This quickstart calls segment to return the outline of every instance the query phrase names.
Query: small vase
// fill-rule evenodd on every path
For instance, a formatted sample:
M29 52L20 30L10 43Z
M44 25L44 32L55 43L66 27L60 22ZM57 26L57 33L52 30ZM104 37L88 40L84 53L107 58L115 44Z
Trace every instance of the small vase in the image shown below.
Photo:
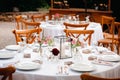
M57 63L59 61L58 56L54 56L53 62Z

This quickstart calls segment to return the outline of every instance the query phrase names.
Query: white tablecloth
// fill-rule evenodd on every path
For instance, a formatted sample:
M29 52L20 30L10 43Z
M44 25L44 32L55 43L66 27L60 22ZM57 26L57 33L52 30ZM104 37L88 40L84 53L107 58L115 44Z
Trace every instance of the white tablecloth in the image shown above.
M65 35L64 31L63 31L65 28L66 27L62 24L51 24L47 22L42 22L41 26L43 29L43 36L47 37L48 36L54 38L54 36ZM87 30L94 30L94 32L92 36L91 41L97 42L98 40L103 39L103 35L101 25L100 23L90 22L87 28ZM91 42L91 44L92 44L92 43Z
M83 72L76 71L72 70L68 67L68 70L69 74L67 75L62 75L64 74L60 75L56 74L58 71L58 65L62 65L65 63L63 62L70 61L75 61L74 58L64 59L59 60L61 61L55 62L54 62L46 60L45 56L44 58L41 58L42 61L43 59L43 63L40 67L40 69L36 70L25 71L17 70L16 71L13 76L13 80L74 80L72 79L76 80L80 80L80 76ZM90 72L92 74L93 74L103 77L108 77L108 78L112 77L117 78L115 77L120 77L120 62L114 62L114 65L113 66L97 65L94 64L96 68L95 70ZM15 53L16 53L15 57L10 59L0 59L0 63L1 65L5 64L9 64L19 61L26 61L40 59L39 54L37 53L32 52L32 49L30 48L28 48L24 50L25 51L20 53L14 52ZM88 56L93 55L101 56L99 55L98 55L94 53L92 54L81 54L83 59L81 62L84 62L86 64L91 64L90 60L89 62L88 60ZM25 54L26 53L30 53L32 57L29 59L25 58L27 59L23 58L23 54ZM49 49L45 48L43 49L44 53L48 54L49 52L50 51L46 52L44 52L48 50ZM5 50L6 49L2 50L5 51ZM13 53L13 51L10 52Z

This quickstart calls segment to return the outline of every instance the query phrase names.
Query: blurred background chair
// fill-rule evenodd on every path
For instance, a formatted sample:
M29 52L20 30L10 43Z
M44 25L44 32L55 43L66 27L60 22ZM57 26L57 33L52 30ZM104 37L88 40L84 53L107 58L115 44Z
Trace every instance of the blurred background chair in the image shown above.
M17 29L21 29L19 28L23 29L23 25L22 21L23 19L21 15L16 15L18 16L15 16L16 28Z
M40 22L31 22L23 20L22 22L24 25L23 29L28 29L39 28L41 24Z
M49 14L45 13L47 14L41 14L37 15L37 14L31 16L32 21L35 22L39 22L49 20L50 18Z
M9 67L1 68L0 69L0 76L4 76L0 79L3 80L13 80L13 77L12 79L13 75L12 77L13 73L16 71L15 67L11 66L7 66Z
M22 42L23 41L23 37L27 38L26 39L26 43L29 43L30 44L34 42L36 37L36 33L37 34L39 38L40 36L41 31L42 33L42 29L40 28L33 28L35 29L31 29L17 30L15 29L12 31L15 36L16 42L17 45L19 43L17 42Z
M91 37L94 32L94 30L77 30L69 29L65 29L64 32L65 32L67 37L72 37L78 39L78 40L81 45L82 41L79 41L82 39L79 38L84 38L82 40L84 40L86 42L87 40L87 44L90 45L91 43ZM84 37L80 37L83 33Z
M114 23L115 19L112 17L106 16L102 16L102 27L104 39L98 40L98 46L102 45L103 46L108 48L109 46L112 52L113 50L114 52L114 44L116 44L116 41L114 39ZM110 39L106 37L109 35L113 36L112 37L111 39L110 37ZM106 27L108 28L103 28Z
M116 40L116 42L117 48L116 46L117 50L117 54L120 54L120 22L114 22L115 30L114 29L115 33L114 39Z
M80 75L80 78L83 80L120 80L120 78L104 78L97 76L87 73L84 73Z
M36 28L40 26L40 22L33 22L28 18L26 17L28 16L24 17L22 15L19 15L15 16L16 25L16 29L19 29L17 30L22 29Z

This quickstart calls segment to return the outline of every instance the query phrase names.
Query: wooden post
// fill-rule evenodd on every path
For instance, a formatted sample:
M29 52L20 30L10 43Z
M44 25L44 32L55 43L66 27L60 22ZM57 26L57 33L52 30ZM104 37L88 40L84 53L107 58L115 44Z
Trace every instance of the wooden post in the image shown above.
M108 11L112 10L111 9L111 0L108 0Z
M51 0L51 8L53 8L53 0Z

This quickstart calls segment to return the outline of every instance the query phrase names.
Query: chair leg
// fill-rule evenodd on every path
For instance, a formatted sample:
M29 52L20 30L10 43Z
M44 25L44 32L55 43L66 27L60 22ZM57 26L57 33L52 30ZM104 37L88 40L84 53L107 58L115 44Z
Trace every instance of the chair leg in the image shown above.
M111 51L115 51L114 50L113 44L110 45Z
M117 50L117 54L120 55L120 45L118 43Z

